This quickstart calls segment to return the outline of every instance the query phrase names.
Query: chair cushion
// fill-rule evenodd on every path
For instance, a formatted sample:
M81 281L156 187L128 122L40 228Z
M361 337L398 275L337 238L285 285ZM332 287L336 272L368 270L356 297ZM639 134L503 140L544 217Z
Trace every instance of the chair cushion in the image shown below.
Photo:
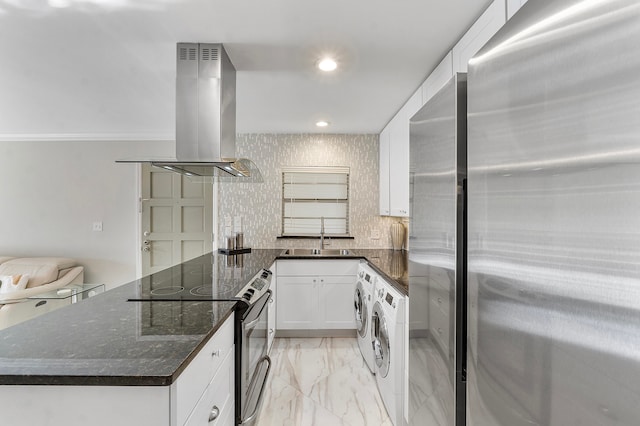
M43 257L41 258L19 258L7 261L7 262L0 264L0 275L9 275L28 274L30 277L26 288L35 287L52 282L57 280L59 276L59 270L72 267L77 264L74 259L62 258Z

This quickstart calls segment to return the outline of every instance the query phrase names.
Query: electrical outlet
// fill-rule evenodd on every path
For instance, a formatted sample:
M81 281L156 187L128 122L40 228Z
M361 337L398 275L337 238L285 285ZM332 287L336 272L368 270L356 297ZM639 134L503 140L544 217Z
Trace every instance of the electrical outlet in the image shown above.
M370 238L375 240L380 239L380 231L378 229L374 229L372 230L371 231Z
M103 229L103 223L101 222L93 222L92 230L95 231L102 231Z

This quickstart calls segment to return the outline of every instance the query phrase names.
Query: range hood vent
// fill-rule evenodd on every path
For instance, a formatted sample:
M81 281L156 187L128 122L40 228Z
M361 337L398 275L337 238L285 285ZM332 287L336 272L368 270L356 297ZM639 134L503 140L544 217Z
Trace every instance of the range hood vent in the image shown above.
M261 182L262 178L258 169L250 160L236 158L236 70L222 44L200 43L177 43L176 102L176 159L125 160L121 162L148 162L155 166L191 176L215 176L225 179L238 179L245 181Z

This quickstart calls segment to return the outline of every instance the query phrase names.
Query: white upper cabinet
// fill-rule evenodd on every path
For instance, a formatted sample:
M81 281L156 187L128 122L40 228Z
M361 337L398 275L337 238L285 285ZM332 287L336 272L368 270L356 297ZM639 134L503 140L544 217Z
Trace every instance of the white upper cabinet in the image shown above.
M485 11L459 41L454 47L452 51L453 59L453 72L467 72L467 63L484 45L506 22L506 6L504 0L495 0Z
M380 134L380 168L380 199L380 215L409 217L409 198L410 194L409 173L409 143L410 135L409 120L426 102L446 84L456 72L466 72L468 62L505 23L507 14L507 2L509 6L509 11L514 13L527 0L495 0L491 4L427 78L422 85L397 113Z
M390 203L390 216L409 217L410 191L409 178L410 124L410 118L422 107L422 90L420 87L400 110L394 119L391 130L390 145L390 169L389 173Z
M528 0L507 0L507 19L510 19L527 1Z
M453 77L453 59L452 54L450 51L424 82L422 86L422 103L423 105L448 82Z
M409 217L409 121L422 105L422 87L420 87L397 113L380 135L380 214L385 215L405 217Z
M379 212L381 216L387 216L390 214L389 167L389 150L391 127L391 123L389 123L379 135Z

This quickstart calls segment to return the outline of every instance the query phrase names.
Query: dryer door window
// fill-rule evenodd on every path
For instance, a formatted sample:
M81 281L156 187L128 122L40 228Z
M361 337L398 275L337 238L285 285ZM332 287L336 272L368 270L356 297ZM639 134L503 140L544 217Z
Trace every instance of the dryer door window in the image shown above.
M373 309L372 320L372 341L374 353L374 357L378 373L383 377L388 376L390 361L390 347L389 334L382 308L379 302L376 302Z
M354 296L354 308L356 325L359 336L364 337L366 334L366 328L368 325L367 317L368 315L368 311L364 292L362 288L362 284L358 283Z

